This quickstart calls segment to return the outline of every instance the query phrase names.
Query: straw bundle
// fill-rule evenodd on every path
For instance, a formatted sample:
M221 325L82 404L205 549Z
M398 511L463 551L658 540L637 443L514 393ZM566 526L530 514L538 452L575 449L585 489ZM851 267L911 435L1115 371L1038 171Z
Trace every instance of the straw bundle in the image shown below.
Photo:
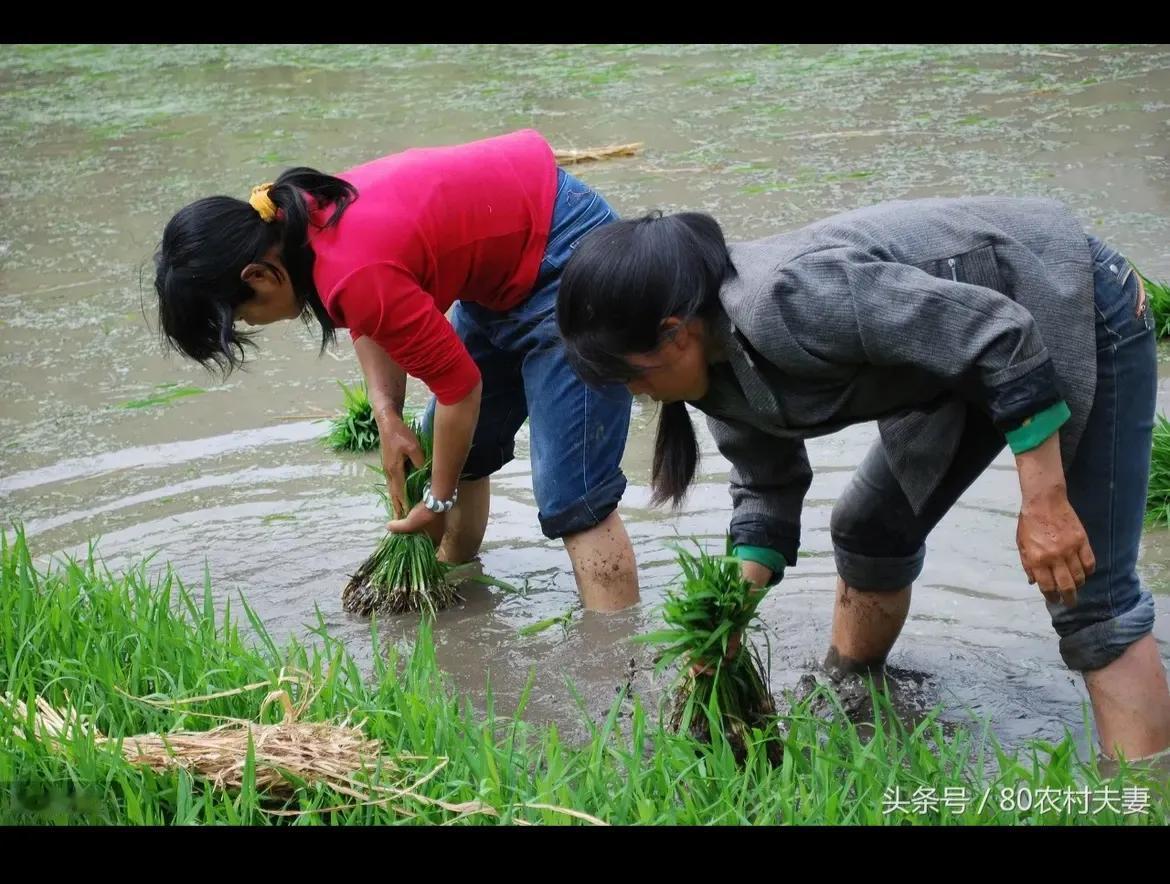
M642 142L613 145L603 147L580 149L562 149L554 150L554 155L557 163L563 165L572 165L614 158L635 156L643 146Z

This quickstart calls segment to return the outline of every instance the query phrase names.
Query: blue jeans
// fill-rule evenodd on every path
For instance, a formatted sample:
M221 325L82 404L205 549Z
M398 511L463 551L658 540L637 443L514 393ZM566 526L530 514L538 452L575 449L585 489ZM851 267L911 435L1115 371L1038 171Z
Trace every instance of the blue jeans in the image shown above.
M556 320L556 303L562 270L584 234L619 217L600 195L560 168L551 229L539 274L529 298L509 311L499 313L468 302L457 302L450 322L481 371L483 387L480 415L462 478L477 479L491 475L514 458L514 435L529 418L533 489L542 531L549 538L564 537L596 526L615 510L627 486L621 463L628 434L632 397L622 384L598 390L588 387L568 364ZM433 397L424 416L424 426L430 428L436 406Z
M1062 658L1071 670L1086 671L1105 667L1152 630L1155 609L1152 594L1142 586L1137 570L1148 483L1157 387L1157 360L1153 318L1148 306L1138 315L1139 284L1136 272L1119 252L1090 236L1094 281L1097 353L1097 384L1093 406L1072 463L1065 466L1068 497L1086 532L1096 561L1096 569L1079 591L1077 605L1047 604L1052 623L1059 638ZM831 526L838 572L847 584L861 590L892 590L911 585L922 570L927 535L969 486L1003 450L1005 441L982 410L969 406L965 434L950 472L920 513L915 515L888 466L880 441L872 447L834 509Z

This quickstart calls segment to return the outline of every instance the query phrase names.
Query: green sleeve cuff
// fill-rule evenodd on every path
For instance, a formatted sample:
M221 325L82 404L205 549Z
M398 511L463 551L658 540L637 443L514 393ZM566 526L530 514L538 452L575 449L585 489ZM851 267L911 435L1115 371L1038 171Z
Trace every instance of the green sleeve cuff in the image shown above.
M771 587L780 582L787 563L782 555L778 552L769 548L755 546L737 545L734 549L734 555L741 560L751 561L762 565L772 570L772 575L766 586Z
M1049 438L1072 416L1066 402L1061 401L1026 420L1023 425L1014 430L1008 431L1005 435L1012 452L1017 455L1037 447Z

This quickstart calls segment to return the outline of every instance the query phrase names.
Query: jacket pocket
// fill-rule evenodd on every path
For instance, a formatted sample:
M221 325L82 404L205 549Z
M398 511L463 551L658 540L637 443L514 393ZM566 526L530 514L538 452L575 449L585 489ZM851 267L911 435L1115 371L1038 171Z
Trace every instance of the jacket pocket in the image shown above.
M999 270L998 260L993 245L989 244L966 252L932 260L914 265L935 277L951 280L957 282L985 287L1005 294Z

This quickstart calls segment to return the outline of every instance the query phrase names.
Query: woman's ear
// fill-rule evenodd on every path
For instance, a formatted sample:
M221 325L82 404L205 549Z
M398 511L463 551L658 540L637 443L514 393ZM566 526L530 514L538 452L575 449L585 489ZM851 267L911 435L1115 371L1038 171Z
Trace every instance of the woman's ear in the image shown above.
M669 316L661 322L659 328L659 336L663 344L673 343L680 348L684 348L687 342L688 328L684 320L675 316Z
M249 263L241 272L240 279L254 289L256 288L258 284L262 285L266 283L271 286L275 281L270 268L263 264L259 263Z

